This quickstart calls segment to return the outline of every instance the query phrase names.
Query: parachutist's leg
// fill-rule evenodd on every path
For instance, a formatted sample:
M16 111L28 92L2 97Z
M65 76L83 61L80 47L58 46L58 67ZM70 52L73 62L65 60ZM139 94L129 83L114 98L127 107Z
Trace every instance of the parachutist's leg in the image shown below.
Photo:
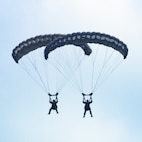
M84 116L85 118L86 111L85 109L84 114L83 118Z
M90 109L90 113L91 117L93 117L92 112Z
M58 110L56 109L57 114L58 112Z
M52 109L50 108L48 115L49 114L50 114Z

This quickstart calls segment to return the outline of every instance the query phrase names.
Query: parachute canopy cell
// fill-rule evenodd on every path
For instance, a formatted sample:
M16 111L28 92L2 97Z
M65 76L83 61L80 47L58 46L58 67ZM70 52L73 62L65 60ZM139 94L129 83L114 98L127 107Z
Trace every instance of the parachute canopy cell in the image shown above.
M124 59L126 58L128 53L128 49L126 45L127 44L125 44L117 38L106 34L95 32L84 32L80 33L79 32L75 33L69 34L62 36L58 37L47 44L44 54L46 60L48 58L48 54L52 51L59 47L70 44L77 46L80 46L84 51L86 55L90 55L92 51L87 43L92 43L101 44L106 46L111 47L116 50L120 52L123 55Z

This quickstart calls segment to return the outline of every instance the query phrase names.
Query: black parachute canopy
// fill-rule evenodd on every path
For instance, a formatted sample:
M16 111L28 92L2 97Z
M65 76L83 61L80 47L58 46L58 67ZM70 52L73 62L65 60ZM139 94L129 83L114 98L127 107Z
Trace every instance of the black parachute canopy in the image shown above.
M43 35L37 36L33 38L27 39L27 40L22 42L17 46L13 49L12 56L17 64L19 60L19 59L23 57L25 55L32 51L37 49L38 48L43 47L41 46L45 46L50 42L58 37L64 36L60 34L50 34L48 35Z
M81 33L77 32L79 33L66 34L68 35L61 36L48 43L48 45L46 46L44 54L46 60L48 58L48 54L52 51L59 47L70 44L77 46L80 46L84 51L86 55L90 55L92 51L87 43L91 43L100 44L110 47L118 51L123 55L124 59L126 58L128 53L128 49L126 45L127 44L125 44L117 38L106 34L95 32L83 32Z

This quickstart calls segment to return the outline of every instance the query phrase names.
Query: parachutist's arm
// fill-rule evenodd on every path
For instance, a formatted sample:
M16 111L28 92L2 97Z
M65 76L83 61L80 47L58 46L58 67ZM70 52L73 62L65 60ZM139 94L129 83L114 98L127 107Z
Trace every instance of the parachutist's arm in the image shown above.
M51 98L51 94L49 93L48 92L49 98L49 102L51 103L52 102Z
M58 104L58 97L56 95L56 101Z
M84 95L86 94L82 93L83 96L86 96Z
M92 92L88 95L92 96L94 94Z
M83 96L83 101L81 102L85 103L85 96Z
M51 98L51 94L49 93L48 92L49 98L49 102L51 103L52 102Z
M92 103L93 102L92 97L91 95L90 97L90 103Z
M52 101L51 96L49 99L50 104Z
M86 94L82 93L83 97L83 101L81 102L85 103L85 95Z

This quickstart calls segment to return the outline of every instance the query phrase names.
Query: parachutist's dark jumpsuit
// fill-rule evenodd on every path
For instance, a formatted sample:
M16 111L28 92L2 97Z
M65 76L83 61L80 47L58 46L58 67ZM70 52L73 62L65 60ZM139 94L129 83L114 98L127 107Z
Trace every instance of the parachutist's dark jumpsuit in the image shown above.
M48 114L50 114L52 109L55 110L56 110L57 114L58 112L57 107L58 99L56 98L57 99L52 101L50 97L50 102L52 105L50 109Z
M90 105L92 102L92 98L89 102L89 100L85 100L85 98L83 98L83 102L85 105L84 109L85 109L83 118L84 116L85 118L86 111L90 111L90 114L92 118L93 116L91 110Z

